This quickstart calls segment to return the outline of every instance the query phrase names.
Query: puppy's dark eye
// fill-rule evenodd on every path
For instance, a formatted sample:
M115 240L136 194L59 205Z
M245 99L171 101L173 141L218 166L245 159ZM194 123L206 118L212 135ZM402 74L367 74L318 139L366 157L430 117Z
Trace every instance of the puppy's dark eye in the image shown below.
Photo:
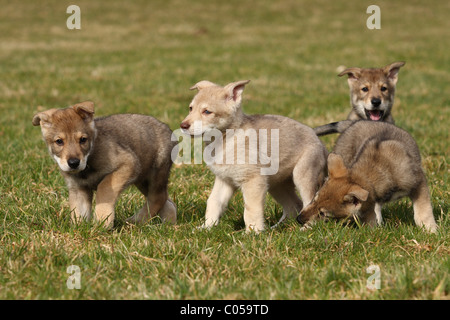
M362 87L364 88L360 89L364 92L368 92L370 90L366 87Z
M55 143L59 146L63 146L64 144L63 140L62 139L59 139L55 140Z
M203 114L208 115L212 113L212 112L209 111L205 109L203 112Z
M383 92L387 90L387 87L383 86L382 85L381 90Z
M88 139L85 137L81 137L79 141L80 143L81 144L82 144L86 143Z
M190 105L189 110L191 113L193 108L191 106Z
M320 208L319 211L319 217L324 218L328 217L328 213L327 212L324 208Z

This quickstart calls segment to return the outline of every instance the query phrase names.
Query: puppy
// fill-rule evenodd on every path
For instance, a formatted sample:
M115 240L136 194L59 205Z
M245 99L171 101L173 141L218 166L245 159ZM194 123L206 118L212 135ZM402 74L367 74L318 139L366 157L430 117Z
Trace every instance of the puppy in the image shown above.
M347 119L350 120L363 120L382 121L394 124L394 120L391 113L392 107L394 103L395 90L398 77L398 73L400 68L405 65L405 62L395 62L382 68L348 68L341 72L338 76L348 75L348 82L350 89L350 98L352 109ZM320 136L335 133L341 133L347 127L340 122L335 122L314 128L315 133Z
M249 80L230 83L223 87L208 81L202 81L190 88L198 90L189 107L189 114L183 121L180 126L184 132L190 135L202 135L206 145L205 150L210 149L213 143L211 137L215 131L215 159L206 163L216 176L214 185L207 203L204 227L209 228L217 224L235 190L239 188L242 190L245 204L244 219L247 231L259 232L264 230L264 206L266 193L269 192L283 208L282 222L286 217L295 218L303 207L303 203L308 204L323 181L325 175L327 151L312 129L291 119L275 115L246 115L241 108L242 93ZM297 187L302 200L296 194Z
M69 202L72 220L77 221L81 219L90 220L93 195L93 191L97 189L95 218L107 228L113 228L115 203L120 193L131 184L136 185L146 198L146 204L137 214L127 220L133 223L144 223L158 213L163 221L176 223L176 207L168 197L167 185L171 166L171 152L174 144L171 140L171 131L168 126L149 116L133 114L120 114L94 119L94 102L86 101L64 109L53 109L38 113L33 118L32 123L36 126L40 125L44 140L52 157L56 161L69 189Z
M333 151L328 158L328 166L329 178L315 196L311 203L303 209L297 220L302 224L323 218L341 219L351 217L372 225L382 223L381 210L383 204L407 196L412 200L413 204L415 223L431 232L436 232L437 226L434 219L426 177L421 166L421 159L418 147L414 140L406 131L385 122L367 121L356 121L343 132L337 140Z

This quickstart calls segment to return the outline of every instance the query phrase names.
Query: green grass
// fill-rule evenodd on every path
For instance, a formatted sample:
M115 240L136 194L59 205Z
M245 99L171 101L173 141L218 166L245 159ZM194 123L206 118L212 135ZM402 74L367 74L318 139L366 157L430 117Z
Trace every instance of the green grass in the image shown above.
M68 1L0 1L0 210L0 299L450 299L449 172L449 107L448 82L450 78L448 2L425 4L421 1L378 1L381 11L381 30L367 30L366 25L368 1L204 1L80 1L82 30L67 30L66 25ZM336 76L338 66L381 66L404 59L408 63L400 71L394 113L397 125L411 132L420 147L432 197L434 213L440 227L438 234L428 235L413 224L411 201L405 199L388 205L383 210L385 225L379 228L350 227L332 223L321 223L302 233L295 221L258 235L244 233L242 196L238 193L232 200L226 215L217 227L209 231L199 230L214 177L204 165L173 167L170 183L170 195L178 205L179 221L177 226L162 225L157 219L142 227L128 226L123 222L143 204L143 198L133 187L123 194L117 206L116 227L111 233L90 224L74 226L70 223L66 187L41 138L40 130L31 124L32 114L48 108L63 107L88 99L96 103L98 116L124 112L151 114L176 129L184 117L193 94L188 88L204 78L221 84L243 79L252 79L244 93L244 110L248 113L272 113L288 116L313 127L345 118L349 111L347 81ZM66 284L69 265L78 265L81 271L81 290L69 290ZM366 268L378 264L381 275L381 289L368 291ZM266 208L267 225L276 224L282 209L269 197ZM331 150L336 135L322 139Z

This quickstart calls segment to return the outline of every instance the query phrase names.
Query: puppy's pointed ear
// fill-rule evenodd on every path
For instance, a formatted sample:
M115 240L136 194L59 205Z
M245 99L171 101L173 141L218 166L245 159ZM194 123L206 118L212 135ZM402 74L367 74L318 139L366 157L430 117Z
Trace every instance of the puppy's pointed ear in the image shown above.
M94 112L94 103L91 101L86 101L77 104L73 106L72 107L77 114L79 114L81 118L88 122L93 120Z
M352 68L348 68L338 74L339 77L343 77L342 76L347 74L348 76L348 81L354 81L359 79L361 75L361 68L353 67Z
M348 169L347 169L341 156L334 153L330 153L327 160L328 170L329 174L331 178L339 178L348 175Z
M357 185L352 185L354 186L351 186L348 192L344 197L344 201L352 203L356 206L360 206L361 202L365 202L368 198L369 192L361 187Z
M203 89L207 87L215 86L219 86L218 85L207 80L203 80L197 83L189 89L191 90L195 90L195 89L199 90Z
M39 126L41 125L41 121L44 122L48 119L48 116L43 112L39 112L41 113L38 113L33 116L32 123L35 126Z
M383 68L383 71L387 77L394 85L397 83L399 70L401 67L405 65L405 62L395 62L393 63L388 65Z
M243 80L235 82L226 85L224 88L226 95L227 100L230 100L235 102L236 106L239 106L242 100L242 93L244 89L246 84L247 84L251 81L249 80Z
M46 111L37 113L33 116L32 123L35 126L51 127L51 116L54 111L56 111L56 109L51 109Z

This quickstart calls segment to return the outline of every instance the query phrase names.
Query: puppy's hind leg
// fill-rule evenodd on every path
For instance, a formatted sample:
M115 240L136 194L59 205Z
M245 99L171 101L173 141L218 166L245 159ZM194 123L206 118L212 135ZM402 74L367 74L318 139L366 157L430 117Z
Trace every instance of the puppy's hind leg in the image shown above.
M172 224L176 224L177 222L177 208L175 204L172 200L168 198L166 202L162 208L158 213L158 214L161 218L162 222L167 222Z
M326 170L326 151L314 147L304 151L304 155L300 158L293 170L293 180L299 192L304 205L308 205L312 200L314 198L315 194L324 181Z
M168 193L166 188L162 189L158 189L150 187L150 191L147 195L146 202L139 212L135 215L126 221L137 224L143 224L147 222L152 218L156 216L164 207L168 201ZM175 221L172 220L173 223L176 223L176 212L174 217L173 215L172 217ZM169 202L166 209L169 210ZM164 214L168 215L168 212L164 212Z
M159 201L162 201L165 197L166 200L161 209L159 209L158 213L163 223L166 222L173 224L177 224L177 208L175 204L168 196L167 190L172 162L167 161L162 167L158 170L153 171L154 178L151 183L154 183L155 187L151 186L150 189L155 190ZM165 190L165 193L161 199L158 195L158 190ZM149 200L151 196L152 196L149 192Z
M413 203L414 218L416 225L420 226L424 226L426 230L432 233L435 233L437 229L437 225L434 218L433 213L429 191L425 181L421 183L419 187L412 193L410 197Z
M282 183L276 186L272 186L269 190L269 192L273 197L283 208L283 214L278 223L273 226L274 228L280 225L286 218L293 219L297 217L301 210L303 206L302 202L297 195L295 190L295 186L291 179Z
M165 179L159 180L157 179L151 179L155 177L150 177L150 179L146 180L139 184L137 184L138 189L146 196L146 201L143 207L133 216L127 219L127 222L135 224L144 224L159 213L162 220L174 223L176 223L176 212L175 205L168 199L167 180ZM152 182L148 181L152 180Z
M244 200L245 205L244 214L244 220L246 227L246 232L253 231L258 233L264 230L264 208L265 198L268 188L267 181L262 176L258 176L246 182L242 185L242 189Z

